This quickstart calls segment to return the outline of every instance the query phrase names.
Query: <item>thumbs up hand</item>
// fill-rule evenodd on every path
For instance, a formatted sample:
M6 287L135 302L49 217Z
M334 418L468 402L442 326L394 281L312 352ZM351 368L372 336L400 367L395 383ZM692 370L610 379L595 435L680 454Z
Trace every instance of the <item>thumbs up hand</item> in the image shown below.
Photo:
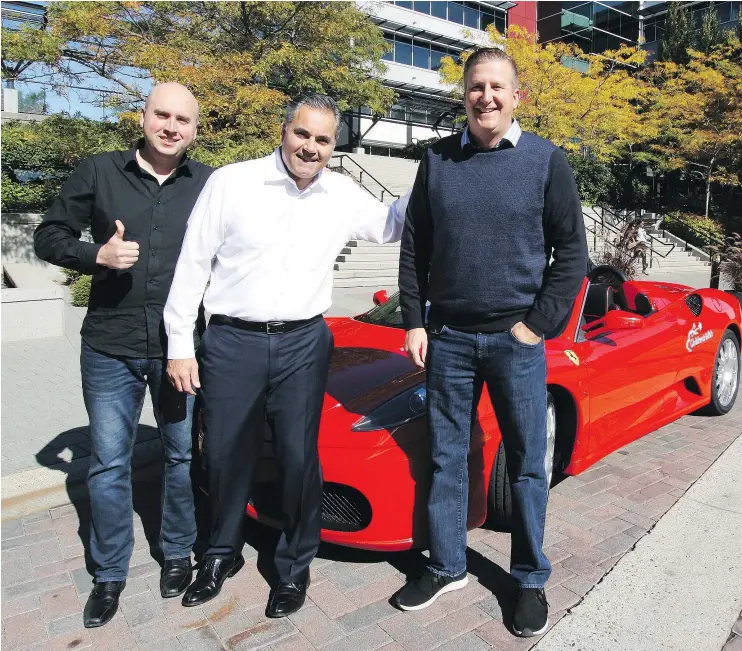
M125 227L121 221L115 220L116 231L107 242L99 249L96 261L97 264L113 269L127 269L134 265L137 261L139 256L139 243L124 240Z

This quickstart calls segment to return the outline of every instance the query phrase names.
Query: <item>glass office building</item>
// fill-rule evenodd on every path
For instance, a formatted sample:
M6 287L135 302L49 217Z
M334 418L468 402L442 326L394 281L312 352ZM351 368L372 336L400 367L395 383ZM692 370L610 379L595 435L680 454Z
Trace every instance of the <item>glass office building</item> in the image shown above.
M584 53L601 53L607 50L618 49L622 43L631 46L638 44L640 24L639 16L640 2L591 2L543 1L537 3L537 31L539 35L539 42L544 43L558 41L576 44Z
M723 1L719 2L683 2L688 12L691 23L696 30L700 30L706 10L711 6L715 10L722 29L735 29L737 22L737 18L742 2L738 1ZM668 2L643 2L641 10L643 28L644 46L656 53L659 49L659 45L663 38Z

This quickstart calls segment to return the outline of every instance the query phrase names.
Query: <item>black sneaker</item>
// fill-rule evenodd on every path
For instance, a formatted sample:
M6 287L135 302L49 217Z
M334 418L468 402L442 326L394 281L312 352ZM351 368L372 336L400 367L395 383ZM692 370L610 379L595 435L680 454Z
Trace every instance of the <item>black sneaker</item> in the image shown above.
M394 605L403 610L408 611L421 610L431 605L440 595L465 587L468 582L468 577L466 572L454 577L439 576L427 570L420 578L408 582L397 594L394 599Z
M542 633L547 629L548 605L543 588L520 588L513 618L513 629L516 635L523 637L532 637Z

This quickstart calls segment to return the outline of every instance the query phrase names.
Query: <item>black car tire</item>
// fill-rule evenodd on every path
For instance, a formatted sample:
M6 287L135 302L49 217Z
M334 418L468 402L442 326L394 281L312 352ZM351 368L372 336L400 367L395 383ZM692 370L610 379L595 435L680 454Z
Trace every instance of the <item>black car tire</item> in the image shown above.
M504 445L501 440L492 469L488 496L489 518L490 523L499 528L511 529L513 506L509 477L507 469ZM550 453L552 458L551 469L548 474L549 485L551 486L554 474L555 430L549 443L547 441L547 454ZM547 424L550 410L556 418L556 409L554 400L550 392L547 396Z
M711 395L711 402L699 412L704 415L715 416L719 416L724 415L730 411L734 405L739 391L740 377L742 371L740 359L740 343L736 335L731 330L727 330L722 337L714 360L714 368L712 376ZM733 347L737 365L736 372L736 384L730 399L728 398L725 403L721 398L719 388L719 377L720 369L719 362L724 350L730 351Z

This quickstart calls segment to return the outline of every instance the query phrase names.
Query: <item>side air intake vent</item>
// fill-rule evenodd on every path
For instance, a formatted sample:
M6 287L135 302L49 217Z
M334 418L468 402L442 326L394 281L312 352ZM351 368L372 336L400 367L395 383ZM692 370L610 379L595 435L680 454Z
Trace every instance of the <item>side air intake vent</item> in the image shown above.
M702 298L697 294L690 294L685 298L685 302L691 311L696 317L700 315L702 307Z

